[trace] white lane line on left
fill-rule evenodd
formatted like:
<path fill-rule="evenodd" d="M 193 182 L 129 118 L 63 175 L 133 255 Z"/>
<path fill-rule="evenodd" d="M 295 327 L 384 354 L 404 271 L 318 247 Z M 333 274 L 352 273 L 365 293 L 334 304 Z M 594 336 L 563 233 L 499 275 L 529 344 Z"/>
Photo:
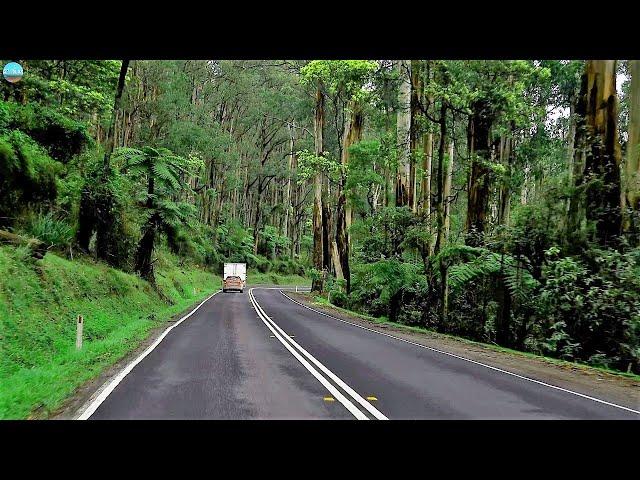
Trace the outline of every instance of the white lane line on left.
<path fill-rule="evenodd" d="M 153 351 L 167 335 L 173 329 L 190 317 L 194 313 L 221 290 L 218 290 L 209 296 L 190 312 L 175 323 L 166 329 L 160 337 L 139 356 L 132 362 L 127 365 L 115 378 L 107 382 L 99 389 L 99 393 L 76 419 L 79 420 L 87 420 L 107 398 L 124 378 L 132 371 L 134 367 Z"/>

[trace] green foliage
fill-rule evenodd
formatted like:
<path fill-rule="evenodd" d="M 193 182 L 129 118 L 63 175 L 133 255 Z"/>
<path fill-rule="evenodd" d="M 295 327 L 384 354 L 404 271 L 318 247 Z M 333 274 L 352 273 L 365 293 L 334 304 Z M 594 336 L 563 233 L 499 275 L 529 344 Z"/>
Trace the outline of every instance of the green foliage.
<path fill-rule="evenodd" d="M 400 294 L 406 290 L 417 289 L 421 290 L 426 288 L 426 279 L 420 274 L 419 267 L 409 263 L 405 263 L 395 259 L 381 260 L 374 263 L 358 265 L 354 266 L 352 285 L 352 292 L 350 298 L 351 305 L 369 314 L 376 316 L 382 315 L 394 318 L 400 308 Z"/>
<path fill-rule="evenodd" d="M 222 255 L 230 262 L 247 262 L 249 258 L 253 256 L 253 251 L 254 239 L 252 234 L 249 230 L 245 228 L 237 221 L 229 221 L 229 222 L 219 226 L 217 230 L 219 250 Z"/>
<path fill-rule="evenodd" d="M 162 192 L 172 193 L 188 187 L 184 181 L 183 176 L 197 171 L 203 163 L 197 158 L 186 158 L 175 155 L 168 149 L 160 147 L 143 147 L 142 149 L 128 148 L 121 148 L 116 151 L 113 158 L 117 161 L 122 160 L 122 172 L 136 178 L 153 179 L 155 188 Z"/>
<path fill-rule="evenodd" d="M 637 370 L 640 359 L 640 248 L 623 253 L 613 250 L 592 249 L 585 260 L 572 257 L 560 257 L 558 248 L 552 248 L 547 251 L 548 260 L 543 270 L 546 280 L 535 306 L 544 328 L 542 346 L 545 352 L 569 359 L 577 359 L 597 365 L 626 369 L 629 364 Z"/>
<path fill-rule="evenodd" d="M 5 103 L 4 107 L 8 117 L 6 124 L 7 129 L 19 130 L 27 134 L 45 148 L 52 157 L 63 162 L 67 162 L 74 156 L 79 154 L 87 147 L 92 145 L 93 141 L 88 132 L 86 124 L 72 119 L 60 113 L 57 109 L 33 104 L 22 105 L 14 103 Z"/>
<path fill-rule="evenodd" d="M 352 229 L 353 239 L 359 242 L 354 247 L 354 253 L 359 260 L 369 263 L 378 261 L 382 258 L 400 257 L 402 253 L 402 246 L 405 242 L 407 233 L 410 227 L 416 224 L 417 220 L 408 207 L 387 207 L 378 210 L 364 221 L 354 225 Z M 360 241 L 362 239 L 367 241 Z"/>
<path fill-rule="evenodd" d="M 250 254 L 248 257 L 248 267 L 257 269 L 261 273 L 267 273 L 271 271 L 273 266 L 272 262 L 263 256 Z"/>
<path fill-rule="evenodd" d="M 263 228 L 259 234 L 262 245 L 264 245 L 264 249 L 273 259 L 277 256 L 282 256 L 290 244 L 290 238 L 280 235 L 276 227 L 268 225 Z"/>
<path fill-rule="evenodd" d="M 87 115 L 95 112 L 103 115 L 113 107 L 113 98 L 120 68 L 121 61 L 106 60 L 29 60 L 23 63 L 26 72 L 17 89 L 5 82 L 0 83 L 0 92 L 3 98 L 12 97 L 16 100 L 26 99 L 31 103 L 52 107 L 66 116 L 81 119 Z"/>
<path fill-rule="evenodd" d="M 302 184 L 315 176 L 316 173 L 320 171 L 326 173 L 336 180 L 344 169 L 340 162 L 335 160 L 326 152 L 321 156 L 317 156 L 313 153 L 307 150 L 304 150 L 296 152 L 298 159 L 298 183 Z"/>
<path fill-rule="evenodd" d="M 368 78 L 377 68 L 377 63 L 372 61 L 362 60 L 313 60 L 300 69 L 302 83 L 306 84 L 320 82 L 327 87 L 330 94 L 342 96 L 348 99 L 357 99 L 361 98 L 363 94 L 361 88 Z"/>
<path fill-rule="evenodd" d="M 479 248 L 462 245 L 454 245 L 444 249 L 432 259 L 434 270 L 438 271 L 436 267 L 442 262 L 450 264 L 454 258 L 466 258 L 464 262 L 453 264 L 448 267 L 448 285 L 456 291 L 462 288 L 468 283 L 481 277 L 497 275 L 501 276 L 509 289 L 511 295 L 518 300 L 525 300 L 540 284 L 526 268 L 523 264 L 510 255 L 496 253 L 484 248 Z"/>
<path fill-rule="evenodd" d="M 18 214 L 30 205 L 43 204 L 49 204 L 55 199 L 57 191 L 56 174 L 60 172 L 61 165 L 49 157 L 44 150 L 40 147 L 28 136 L 18 131 L 13 131 L 7 135 L 0 136 L 0 225 L 9 225 L 14 222 Z"/>
<path fill-rule="evenodd" d="M 348 199 L 355 208 L 361 211 L 373 210 L 373 194 L 375 189 L 381 189 L 383 186 L 384 178 L 379 172 L 379 168 L 386 165 L 387 158 L 381 142 L 375 140 L 370 141 L 361 141 L 350 146 L 349 151 L 349 163 L 347 169 L 345 188 Z"/>
<path fill-rule="evenodd" d="M 74 236 L 74 232 L 67 222 L 60 215 L 56 215 L 51 212 L 44 213 L 41 212 L 28 216 L 22 229 L 25 233 L 42 241 L 49 247 L 60 248 L 69 247 Z"/>

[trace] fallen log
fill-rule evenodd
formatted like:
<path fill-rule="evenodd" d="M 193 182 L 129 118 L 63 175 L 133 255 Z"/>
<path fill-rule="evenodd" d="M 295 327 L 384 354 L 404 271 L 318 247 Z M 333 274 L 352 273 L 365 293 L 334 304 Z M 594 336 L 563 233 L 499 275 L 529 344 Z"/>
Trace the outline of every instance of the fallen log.
<path fill-rule="evenodd" d="M 0 230 L 0 244 L 11 244 L 19 246 L 26 246 L 31 251 L 31 255 L 33 258 L 40 259 L 44 258 L 48 250 L 46 244 L 35 238 L 31 238 L 23 236 L 10 232 L 4 230 Z"/>

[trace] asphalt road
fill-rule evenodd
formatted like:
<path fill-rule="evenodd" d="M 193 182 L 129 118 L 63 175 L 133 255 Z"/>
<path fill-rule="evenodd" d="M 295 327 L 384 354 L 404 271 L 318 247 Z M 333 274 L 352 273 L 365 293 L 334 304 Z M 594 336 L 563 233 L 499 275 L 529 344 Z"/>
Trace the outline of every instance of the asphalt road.
<path fill-rule="evenodd" d="M 123 378 L 91 415 L 91 419 L 438 419 L 640 419 L 638 414 L 548 387 L 375 333 L 313 312 L 289 300 L 276 289 L 257 289 L 243 293 L 219 293 L 209 300 L 189 318 L 169 332 L 157 346 Z"/>

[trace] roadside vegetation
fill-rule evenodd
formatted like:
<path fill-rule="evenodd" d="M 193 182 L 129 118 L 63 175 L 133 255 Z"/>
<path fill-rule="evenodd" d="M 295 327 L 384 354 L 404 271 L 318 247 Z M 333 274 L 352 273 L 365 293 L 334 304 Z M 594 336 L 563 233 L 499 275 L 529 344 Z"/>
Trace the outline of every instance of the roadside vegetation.
<path fill-rule="evenodd" d="M 84 382 L 95 377 L 141 343 L 153 328 L 162 326 L 174 315 L 183 311 L 220 287 L 220 276 L 195 268 L 178 267 L 169 253 L 161 257 L 157 270 L 157 288 L 136 276 L 112 268 L 88 258 L 69 260 L 51 253 L 35 264 L 28 251 L 0 246 L 0 312 L 2 352 L 0 356 L 0 419 L 36 417 L 43 419 Z M 79 314 L 84 316 L 84 340 L 82 349 L 78 352 L 75 346 L 76 318 Z"/>
<path fill-rule="evenodd" d="M 601 366 L 596 366 L 574 361 L 574 362 L 538 354 L 501 347 L 495 344 L 479 342 L 459 336 L 442 333 L 424 327 L 411 325 L 389 321 L 387 317 L 375 317 L 337 306 L 330 301 L 330 297 L 321 296 L 310 294 L 297 294 L 304 296 L 309 302 L 312 307 L 324 307 L 337 312 L 346 314 L 348 316 L 359 318 L 376 325 L 391 326 L 403 331 L 424 334 L 434 338 L 445 338 L 495 351 L 528 358 L 534 358 L 552 364 L 572 368 L 579 368 L 586 371 L 597 372 L 601 372 L 624 377 L 636 380 L 640 380 L 640 375 L 620 371 Z"/>

